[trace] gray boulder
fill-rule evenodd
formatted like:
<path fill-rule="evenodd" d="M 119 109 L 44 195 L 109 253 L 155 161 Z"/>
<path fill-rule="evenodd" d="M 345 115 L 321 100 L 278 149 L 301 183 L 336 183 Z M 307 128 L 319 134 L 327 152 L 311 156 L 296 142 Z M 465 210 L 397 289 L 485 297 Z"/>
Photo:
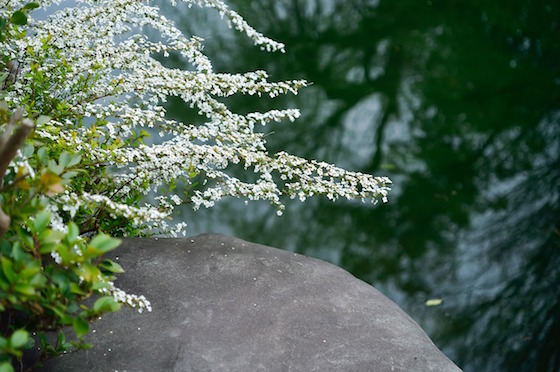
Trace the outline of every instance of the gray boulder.
<path fill-rule="evenodd" d="M 85 339 L 95 345 L 93 349 L 68 354 L 48 361 L 41 370 L 49 371 L 333 371 L 461 371 L 439 351 L 421 328 L 395 304 L 375 289 L 342 269 L 319 260 L 221 235 L 208 234 L 186 239 L 126 239 L 113 255 L 127 272 L 119 276 L 116 285 L 129 293 L 145 295 L 152 302 L 153 312 L 140 314 L 130 308 L 108 315 L 91 325 L 91 332 Z"/>

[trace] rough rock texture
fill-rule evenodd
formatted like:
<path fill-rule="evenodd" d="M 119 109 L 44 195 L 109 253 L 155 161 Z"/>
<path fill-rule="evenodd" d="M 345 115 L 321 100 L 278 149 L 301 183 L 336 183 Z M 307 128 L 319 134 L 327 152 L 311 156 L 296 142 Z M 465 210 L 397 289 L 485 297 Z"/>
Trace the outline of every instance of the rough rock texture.
<path fill-rule="evenodd" d="M 92 332 L 86 339 L 95 345 L 93 349 L 69 354 L 49 361 L 44 367 L 45 371 L 340 371 L 460 371 L 457 367 L 437 349 L 419 326 L 395 304 L 374 288 L 337 267 L 319 260 L 221 235 L 208 234 L 186 239 L 128 239 L 114 254 L 127 272 L 119 276 L 117 285 L 129 293 L 143 294 L 151 300 L 154 312 L 139 314 L 130 308 L 108 315 L 91 325 Z"/>

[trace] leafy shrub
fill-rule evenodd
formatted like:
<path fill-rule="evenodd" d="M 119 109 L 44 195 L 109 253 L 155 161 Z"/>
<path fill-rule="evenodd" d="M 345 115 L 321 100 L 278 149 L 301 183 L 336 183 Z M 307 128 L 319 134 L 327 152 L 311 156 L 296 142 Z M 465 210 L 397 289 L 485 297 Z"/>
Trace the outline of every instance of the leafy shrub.
<path fill-rule="evenodd" d="M 103 313 L 118 310 L 122 304 L 150 311 L 149 302 L 142 296 L 128 295 L 114 286 L 113 281 L 122 268 L 102 255 L 118 246 L 117 236 L 145 236 L 156 233 L 176 234 L 185 231 L 185 222 L 169 225 L 175 207 L 185 205 L 211 207 L 216 201 L 229 196 L 270 201 L 281 215 L 284 208 L 282 196 L 304 199 L 314 195 L 324 195 L 333 200 L 340 198 L 387 201 L 389 179 L 347 171 L 327 163 L 302 159 L 283 152 L 268 155 L 264 133 L 257 131 L 258 126 L 299 117 L 299 110 L 289 109 L 242 114 L 234 113 L 221 101 L 232 94 L 264 95 L 294 94 L 308 83 L 302 80 L 270 82 L 265 71 L 232 74 L 216 73 L 203 51 L 200 37 L 186 37 L 150 3 L 133 0 L 78 0 L 69 6 L 59 1 L 26 2 L 2 1 L 0 11 L 0 136 L 0 154 L 11 154 L 0 157 L 0 246 L 1 252 L 0 291 L 0 371 L 11 370 L 10 360 L 21 358 L 22 351 L 34 342 L 29 333 L 56 330 L 71 324 L 79 340 L 88 332 L 89 322 Z M 184 1 L 189 5 L 196 4 L 217 10 L 231 26 L 246 34 L 257 45 L 269 51 L 283 51 L 284 45 L 261 35 L 219 0 Z M 179 122 L 167 116 L 164 104 L 169 97 L 178 97 L 200 114 L 203 124 Z M 89 347 L 82 342 L 67 342 L 62 332 L 54 345 L 49 345 L 42 333 L 39 338 L 44 356 L 55 355 L 72 347 Z M 168 68 L 158 61 L 172 54 L 188 60 L 192 67 L 187 70 Z M 254 182 L 233 177 L 231 169 L 240 166 L 257 176 Z M 45 20 L 31 18 L 35 8 L 46 10 Z M 144 140 L 157 131 L 162 137 L 149 145 Z M 83 301 L 94 293 L 99 297 L 89 308 Z M 146 29 L 157 31 L 157 38 L 146 37 Z"/>

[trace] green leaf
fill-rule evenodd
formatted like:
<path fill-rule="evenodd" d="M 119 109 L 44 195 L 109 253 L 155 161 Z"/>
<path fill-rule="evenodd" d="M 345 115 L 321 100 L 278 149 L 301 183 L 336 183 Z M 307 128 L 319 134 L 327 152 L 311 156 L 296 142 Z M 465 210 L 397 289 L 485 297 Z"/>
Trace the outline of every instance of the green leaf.
<path fill-rule="evenodd" d="M 60 240 L 66 235 L 62 231 L 46 229 L 38 235 L 38 239 L 40 244 L 40 253 L 50 253 L 53 249 L 56 244 L 60 242 Z"/>
<path fill-rule="evenodd" d="M 389 163 L 385 163 L 380 165 L 381 169 L 387 170 L 391 171 L 389 170 L 394 170 L 396 168 L 394 164 Z"/>
<path fill-rule="evenodd" d="M 120 245 L 121 241 L 118 239 L 113 238 L 103 233 L 100 233 L 90 241 L 89 245 L 99 252 L 104 253 L 110 251 L 114 249 Z"/>
<path fill-rule="evenodd" d="M 10 338 L 10 343 L 12 347 L 17 349 L 22 347 L 27 344 L 29 336 L 28 332 L 22 329 L 18 329 L 20 330 L 15 331 Z"/>
<path fill-rule="evenodd" d="M 58 342 L 59 344 L 63 344 L 66 343 L 66 337 L 65 335 L 61 330 L 58 334 Z"/>
<path fill-rule="evenodd" d="M 118 264 L 113 261 L 108 259 L 104 259 L 100 264 L 100 268 L 103 270 L 108 271 L 114 273 L 123 273 L 124 269 Z"/>
<path fill-rule="evenodd" d="M 64 333 L 61 330 L 58 335 L 57 352 L 64 352 L 69 350 L 72 348 L 72 344 L 66 341 L 66 337 Z"/>
<path fill-rule="evenodd" d="M 103 288 L 110 289 L 113 287 L 108 283 L 103 281 L 97 281 L 99 282 L 94 282 L 91 287 L 92 290 L 94 291 L 98 291 Z"/>
<path fill-rule="evenodd" d="M 78 295 L 83 296 L 84 296 L 88 293 L 86 291 L 82 290 L 79 285 L 75 283 L 71 283 L 71 292 Z"/>
<path fill-rule="evenodd" d="M 79 267 L 75 267 L 73 270 L 79 277 L 81 276 L 87 282 L 95 282 L 99 277 L 102 273 L 96 265 L 89 263 L 82 263 Z M 64 256 L 63 258 L 63 263 L 64 261 Z"/>
<path fill-rule="evenodd" d="M 37 154 L 38 158 L 40 161 L 42 165 L 46 165 L 48 161 L 48 157 L 46 148 L 44 147 L 42 147 L 38 149 Z"/>
<path fill-rule="evenodd" d="M 36 294 L 36 291 L 34 287 L 30 285 L 22 283 L 18 283 L 14 288 L 14 290 L 16 293 L 28 296 L 32 296 Z"/>
<path fill-rule="evenodd" d="M 23 6 L 25 7 L 21 8 L 24 10 L 31 10 L 35 9 L 39 7 L 39 4 L 34 2 L 30 2 Z"/>
<path fill-rule="evenodd" d="M 86 335 L 89 331 L 89 323 L 84 319 L 80 317 L 74 319 L 73 323 L 73 327 L 77 337 L 80 338 Z"/>
<path fill-rule="evenodd" d="M 79 235 L 79 228 L 74 222 L 70 222 L 68 225 L 68 229 L 67 238 L 68 241 L 71 245 L 74 241 L 75 242 Z"/>
<path fill-rule="evenodd" d="M 3 293 L 5 293 L 9 291 L 11 287 L 10 282 L 1 275 L 0 276 L 0 293 L 4 299 L 7 296 Z"/>
<path fill-rule="evenodd" d="M 96 313 L 112 312 L 116 311 L 120 309 L 121 305 L 115 301 L 113 297 L 107 296 L 105 296 L 100 298 L 94 303 L 93 307 L 93 311 Z"/>
<path fill-rule="evenodd" d="M 0 255 L 12 255 L 13 248 L 12 247 L 11 243 L 7 240 L 4 240 L 0 241 Z M 19 242 L 15 242 L 14 245 L 18 243 Z"/>
<path fill-rule="evenodd" d="M 25 13 L 22 11 L 20 10 L 13 13 L 10 19 L 11 23 L 15 24 L 16 25 L 26 25 L 27 23 L 27 17 Z"/>
<path fill-rule="evenodd" d="M 22 153 L 25 158 L 30 158 L 34 151 L 34 148 L 32 144 L 28 143 L 25 143 L 21 148 Z"/>
<path fill-rule="evenodd" d="M 49 223 L 50 222 L 51 214 L 49 211 L 43 211 L 36 215 L 34 223 L 34 229 L 36 233 L 40 233 L 45 230 Z"/>
<path fill-rule="evenodd" d="M 12 363 L 6 362 L 0 364 L 0 372 L 14 372 L 14 370 L 11 364 Z"/>
<path fill-rule="evenodd" d="M 17 275 L 13 269 L 13 265 L 12 261 L 5 257 L 0 257 L 1 261 L 2 271 L 10 283 L 14 283 L 17 279 Z"/>
<path fill-rule="evenodd" d="M 72 343 L 74 347 L 78 350 L 87 350 L 92 348 L 93 346 L 93 344 L 89 343 L 77 342 L 73 341 Z"/>
<path fill-rule="evenodd" d="M 70 160 L 70 156 L 68 152 L 65 151 L 61 153 L 59 157 L 59 165 L 64 168 L 66 168 Z"/>
<path fill-rule="evenodd" d="M 30 285 L 32 285 L 38 289 L 44 287 L 47 281 L 47 278 L 40 273 L 39 273 L 34 276 L 33 276 L 29 282 Z"/>
<path fill-rule="evenodd" d="M 41 116 L 39 116 L 36 120 L 36 125 L 39 126 L 40 126 L 47 123 L 51 120 L 51 117 L 43 115 Z"/>
<path fill-rule="evenodd" d="M 43 332 L 40 332 L 38 336 L 39 336 L 39 339 L 41 348 L 45 348 L 48 343 L 46 336 L 47 335 Z"/>
<path fill-rule="evenodd" d="M 48 163 L 48 169 L 52 172 L 57 175 L 59 175 L 62 173 L 63 169 L 63 167 L 59 164 L 55 163 L 57 162 L 51 159 Z"/>
<path fill-rule="evenodd" d="M 40 347 L 44 354 L 51 355 L 56 355 L 56 351 L 52 345 L 48 342 L 46 336 L 44 332 L 39 332 Z"/>
<path fill-rule="evenodd" d="M 70 172 L 65 172 L 62 176 L 63 179 L 68 180 L 75 177 L 75 176 L 79 174 L 79 172 L 75 171 L 68 171 Z"/>
<path fill-rule="evenodd" d="M 11 255 L 14 259 L 16 261 L 20 261 L 24 260 L 27 256 L 26 252 L 22 249 L 20 244 L 18 243 L 20 242 L 15 242 L 12 248 Z"/>
<path fill-rule="evenodd" d="M 62 292 L 64 294 L 70 287 L 70 281 L 68 276 L 61 272 L 55 272 L 52 277 L 53 282 L 55 282 L 58 286 Z"/>
<path fill-rule="evenodd" d="M 430 299 L 425 302 L 426 306 L 438 306 L 442 304 L 443 302 L 443 298 L 438 298 L 434 299 Z"/>
<path fill-rule="evenodd" d="M 41 272 L 42 272 L 42 268 L 40 264 L 38 264 L 33 266 L 31 265 L 26 266 L 19 274 L 20 278 L 23 278 L 28 279 L 33 277 L 37 274 Z"/>
<path fill-rule="evenodd" d="M 68 164 L 68 167 L 71 167 L 76 165 L 80 163 L 81 159 L 81 155 L 79 154 L 73 154 Z"/>

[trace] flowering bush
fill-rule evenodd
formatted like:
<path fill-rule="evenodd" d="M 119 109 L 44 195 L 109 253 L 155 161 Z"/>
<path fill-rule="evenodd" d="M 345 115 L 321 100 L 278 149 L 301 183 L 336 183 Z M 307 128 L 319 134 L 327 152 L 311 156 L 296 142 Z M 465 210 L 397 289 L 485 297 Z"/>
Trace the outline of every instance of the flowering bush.
<path fill-rule="evenodd" d="M 118 245 L 118 240 L 109 236 L 144 236 L 161 232 L 174 236 L 185 231 L 186 223 L 169 224 L 175 208 L 185 204 L 208 207 L 227 196 L 270 201 L 282 215 L 282 196 L 303 199 L 320 194 L 332 199 L 386 200 L 390 182 L 387 178 L 347 171 L 323 162 L 306 160 L 286 153 L 268 154 L 259 125 L 297 119 L 299 110 L 289 109 L 241 114 L 231 112 L 222 99 L 235 94 L 276 96 L 296 92 L 307 84 L 302 80 L 270 82 L 265 71 L 231 74 L 215 73 L 198 37 L 186 37 L 148 1 L 128 0 L 77 0 L 71 4 L 48 0 L 33 2 L 0 0 L 0 116 L 0 233 L 2 257 L 0 307 L 1 315 L 0 370 L 7 367 L 10 357 L 20 358 L 23 349 L 33 343 L 27 331 L 50 330 L 72 324 L 79 338 L 88 333 L 88 322 L 103 312 L 118 310 L 121 304 L 149 310 L 149 302 L 142 297 L 125 294 L 111 283 L 121 267 L 101 256 Z M 190 6 L 194 4 L 215 9 L 234 28 L 242 32 L 267 51 L 284 51 L 284 45 L 261 35 L 219 0 L 184 0 Z M 180 122 L 167 116 L 164 104 L 169 97 L 178 97 L 200 114 L 203 124 Z M 164 66 L 170 54 L 186 59 L 192 68 L 182 70 Z M 71 346 L 63 337 L 57 345 L 42 345 L 43 352 L 58 353 Z M 247 180 L 232 177 L 231 168 L 247 169 Z M 93 293 L 102 295 L 89 309 L 82 301 Z M 160 133 L 160 140 L 146 140 L 152 133 Z M 33 18 L 39 8 L 41 17 Z"/>

